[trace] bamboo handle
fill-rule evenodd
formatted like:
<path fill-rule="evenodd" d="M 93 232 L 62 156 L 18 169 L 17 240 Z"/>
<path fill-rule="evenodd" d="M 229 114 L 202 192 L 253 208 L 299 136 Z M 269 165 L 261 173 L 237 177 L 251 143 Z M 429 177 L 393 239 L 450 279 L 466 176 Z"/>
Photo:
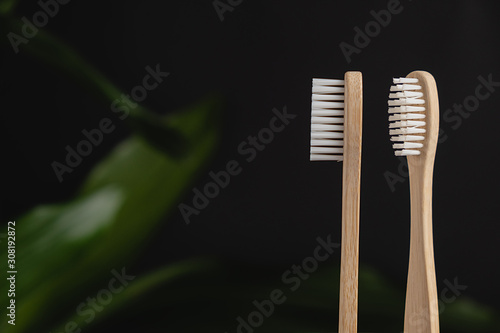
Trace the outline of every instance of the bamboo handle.
<path fill-rule="evenodd" d="M 362 74 L 358 72 L 346 72 L 345 77 L 344 151 L 343 162 L 343 186 L 342 209 L 342 237 L 341 260 L 340 287 L 339 318 L 339 333 L 357 333 L 358 287 L 359 236 L 360 179 L 361 173 L 362 114 Z"/>
<path fill-rule="evenodd" d="M 432 224 L 432 187 L 433 169 L 437 142 L 439 123 L 439 109 L 436 85 L 433 76 L 426 72 L 418 71 L 410 73 L 409 77 L 418 78 L 424 94 L 426 113 L 426 138 L 420 155 L 408 157 L 410 180 L 411 212 L 411 231 L 409 264 L 406 301 L 404 331 L 406 333 L 439 333 L 439 317 L 434 259 Z"/>

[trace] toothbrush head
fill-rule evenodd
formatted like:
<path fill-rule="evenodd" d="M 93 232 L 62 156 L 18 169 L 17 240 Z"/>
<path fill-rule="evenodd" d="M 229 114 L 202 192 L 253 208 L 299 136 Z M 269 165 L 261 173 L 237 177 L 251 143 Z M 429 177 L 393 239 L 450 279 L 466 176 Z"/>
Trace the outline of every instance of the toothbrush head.
<path fill-rule="evenodd" d="M 417 156 L 424 153 L 435 152 L 439 127 L 439 111 L 436 85 L 434 79 L 431 74 L 423 71 L 414 71 L 405 78 L 394 78 L 390 91 L 388 104 L 389 122 L 389 132 L 396 156 Z"/>
<path fill-rule="evenodd" d="M 345 94 L 344 80 L 330 79 L 313 79 L 312 96 L 310 161 L 342 161 L 344 149 L 344 92 Z"/>

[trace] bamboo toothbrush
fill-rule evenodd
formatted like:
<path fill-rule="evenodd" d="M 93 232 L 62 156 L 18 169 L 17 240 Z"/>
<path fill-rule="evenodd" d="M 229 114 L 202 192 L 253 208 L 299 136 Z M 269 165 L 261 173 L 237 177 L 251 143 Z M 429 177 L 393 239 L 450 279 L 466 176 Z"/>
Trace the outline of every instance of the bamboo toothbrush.
<path fill-rule="evenodd" d="M 357 333 L 358 284 L 359 228 L 360 185 L 361 163 L 362 117 L 362 74 L 358 72 L 346 72 L 343 80 L 313 79 L 312 98 L 311 139 L 310 161 L 343 161 L 342 224 L 342 236 L 340 286 L 339 322 L 339 333 Z"/>
<path fill-rule="evenodd" d="M 430 73 L 422 71 L 414 71 L 405 78 L 395 79 L 389 97 L 390 130 L 391 140 L 396 142 L 393 146 L 396 156 L 407 156 L 410 180 L 411 212 L 411 227 L 410 250 L 404 328 L 404 333 L 439 333 L 438 304 L 434 259 L 432 225 L 432 191 L 433 169 L 439 129 L 439 111 L 437 87 L 434 78 Z"/>

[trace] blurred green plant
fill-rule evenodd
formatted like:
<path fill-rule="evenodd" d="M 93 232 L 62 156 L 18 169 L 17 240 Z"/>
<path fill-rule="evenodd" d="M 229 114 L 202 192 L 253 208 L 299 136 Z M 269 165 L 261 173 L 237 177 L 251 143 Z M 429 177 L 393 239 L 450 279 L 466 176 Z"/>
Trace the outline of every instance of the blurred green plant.
<path fill-rule="evenodd" d="M 19 0 L 3 0 L 1 1 L 0 2 L 0 15 L 8 15 L 13 12 L 13 11 Z"/>
<path fill-rule="evenodd" d="M 218 140 L 221 108 L 217 100 L 211 99 L 168 116 L 156 115 L 140 105 L 127 120 L 136 134 L 120 144 L 94 168 L 75 198 L 63 204 L 38 206 L 17 220 L 18 251 L 16 261 L 19 272 L 16 288 L 16 326 L 7 325 L 4 306 L 1 311 L 0 331 L 8 333 L 63 332 L 68 322 L 74 322 L 84 330 L 103 332 L 113 331 L 125 321 L 128 328 L 143 332 L 235 332 L 238 316 L 244 317 L 255 310 L 252 301 L 268 299 L 271 289 L 286 289 L 280 278 L 285 267 L 264 267 L 224 262 L 214 258 L 195 258 L 172 264 L 137 278 L 89 323 L 74 312 L 78 305 L 108 283 L 111 270 L 129 266 L 138 258 L 145 243 L 169 214 L 213 153 Z M 274 312 L 256 332 L 274 332 L 336 331 L 339 270 L 326 267 L 316 272 L 296 291 L 287 295 L 287 303 L 277 306 Z M 42 30 L 23 49 L 77 82 L 107 104 L 120 97 L 121 91 L 70 47 L 46 31 Z M 360 331 L 396 332 L 402 329 L 405 295 L 374 271 L 362 266 L 360 277 Z M 442 332 L 498 332 L 500 326 L 495 311 L 462 297 L 447 307 L 441 318 Z M 12 14 L 17 0 L 2 0 L 0 4 L 1 28 L 4 33 L 19 28 L 20 20 Z M 5 295 L 8 285 L 4 279 L 0 283 L 1 294 Z M 6 253 L 2 250 L 0 261 L 6 263 Z"/>
<path fill-rule="evenodd" d="M 166 214 L 176 207 L 176 203 L 210 155 L 216 143 L 218 130 L 214 122 L 207 121 L 207 116 L 213 113 L 215 105 L 211 102 L 205 102 L 186 112 L 182 112 L 168 117 L 186 137 L 199 139 L 182 158 L 171 158 L 153 147 L 140 137 L 133 137 L 120 144 L 113 153 L 94 169 L 75 199 L 65 204 L 38 207 L 17 221 L 17 236 L 18 242 L 17 267 L 27 274 L 19 274 L 17 284 L 17 317 L 21 318 L 11 332 L 32 332 L 55 322 L 62 313 L 53 309 L 73 309 L 75 297 L 86 298 L 86 294 L 113 268 L 117 269 L 129 265 L 145 241 Z M 0 257 L 6 263 L 6 252 Z"/>

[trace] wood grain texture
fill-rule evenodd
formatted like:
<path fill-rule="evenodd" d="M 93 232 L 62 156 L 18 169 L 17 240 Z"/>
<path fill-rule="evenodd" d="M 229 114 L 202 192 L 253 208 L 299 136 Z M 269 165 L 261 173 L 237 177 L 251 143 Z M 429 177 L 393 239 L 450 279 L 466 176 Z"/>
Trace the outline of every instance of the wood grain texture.
<path fill-rule="evenodd" d="M 419 79 L 425 101 L 426 129 L 424 144 L 420 155 L 407 157 L 409 167 L 411 206 L 411 230 L 409 268 L 408 273 L 406 301 L 404 329 L 404 333 L 439 333 L 439 316 L 434 258 L 432 223 L 432 194 L 433 170 L 439 130 L 439 107 L 436 83 L 432 75 L 423 71 L 416 71 L 411 73 L 406 77 Z"/>
<path fill-rule="evenodd" d="M 342 236 L 341 259 L 339 315 L 339 333 L 357 333 L 358 289 L 359 234 L 360 183 L 361 171 L 362 118 L 362 72 L 346 72 L 345 77 L 344 153 L 343 160 L 343 186 L 342 209 Z"/>

